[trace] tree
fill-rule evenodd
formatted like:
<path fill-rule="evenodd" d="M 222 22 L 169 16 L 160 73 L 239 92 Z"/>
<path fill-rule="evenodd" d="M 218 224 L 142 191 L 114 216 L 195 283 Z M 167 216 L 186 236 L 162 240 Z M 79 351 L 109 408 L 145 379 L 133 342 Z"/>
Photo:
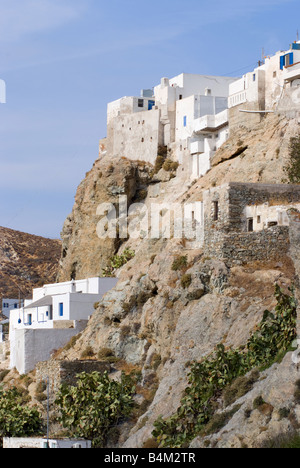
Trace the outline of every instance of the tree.
<path fill-rule="evenodd" d="M 36 408 L 32 408 L 23 405 L 23 394 L 15 387 L 6 391 L 0 388 L 0 438 L 7 437 L 19 437 L 39 435 L 43 435 L 43 423 L 42 418 L 39 412 Z"/>
<path fill-rule="evenodd" d="M 134 381 L 129 377 L 122 374 L 121 382 L 110 379 L 107 372 L 101 374 L 97 372 L 90 373 L 92 374 L 82 373 L 77 375 L 77 386 L 62 385 L 55 403 L 59 406 L 61 413 L 60 421 L 64 428 L 70 430 L 73 436 L 80 437 L 93 441 L 93 448 L 99 448 L 104 446 L 108 435 L 111 429 L 117 426 L 120 421 L 130 414 L 133 406 L 133 395 L 135 391 Z"/>

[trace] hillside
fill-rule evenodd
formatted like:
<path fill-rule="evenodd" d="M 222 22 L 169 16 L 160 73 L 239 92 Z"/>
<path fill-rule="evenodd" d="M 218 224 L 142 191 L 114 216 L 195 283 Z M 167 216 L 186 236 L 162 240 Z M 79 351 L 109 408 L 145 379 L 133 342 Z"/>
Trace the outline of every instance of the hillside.
<path fill-rule="evenodd" d="M 130 194 L 129 199 L 134 202 L 141 187 L 139 164 L 123 158 L 112 160 L 105 156 L 96 163 L 78 189 L 74 208 L 63 229 L 62 238 L 65 247 L 60 269 L 60 278 L 69 279 L 72 273 L 78 279 L 88 274 L 99 274 L 115 252 L 122 253 L 126 247 L 135 251 L 135 257 L 117 272 L 119 284 L 101 300 L 85 331 L 72 348 L 61 352 L 59 359 L 77 360 L 85 349 L 93 348 L 95 358 L 109 348 L 118 362 L 116 370 L 132 368 L 140 371 L 142 376 L 138 397 L 143 409 L 138 420 L 120 428 L 119 446 L 140 447 L 153 442 L 152 435 L 155 421 L 161 416 L 167 418 L 176 412 L 188 381 L 189 363 L 212 353 L 216 345 L 222 343 L 226 348 L 244 346 L 262 319 L 265 310 L 274 310 L 276 303 L 274 292 L 275 282 L 286 292 L 291 285 L 296 283 L 299 264 L 297 257 L 299 239 L 295 241 L 290 255 L 282 255 L 278 251 L 278 259 L 271 262 L 264 259 L 253 264 L 230 267 L 220 260 L 205 257 L 200 248 L 182 239 L 131 239 L 120 245 L 98 238 L 96 234 L 96 207 L 101 202 L 115 202 L 117 193 Z M 215 155 L 212 169 L 203 177 L 193 183 L 185 179 L 180 167 L 175 178 L 166 177 L 164 170 L 153 178 L 143 177 L 143 191 L 147 190 L 146 205 L 152 203 L 181 203 L 202 199 L 202 191 L 229 181 L 273 183 L 281 183 L 289 156 L 289 140 L 298 133 L 298 119 L 289 119 L 284 115 L 274 114 L 266 117 L 250 129 L 241 127 Z M 259 375 L 230 422 L 230 432 L 224 422 L 224 437 L 211 436 L 205 445 L 202 438 L 195 439 L 193 446 L 255 447 L 274 435 L 293 430 L 300 421 L 298 404 L 294 400 L 294 384 L 300 376 L 288 353 L 282 364 L 277 364 Z M 263 411 L 253 410 L 253 400 L 261 395 L 269 404 Z M 175 258 L 186 256 L 186 264 L 175 271 L 173 267 Z M 287 408 L 285 417 L 280 416 L 282 408 Z M 143 174 L 149 174 L 149 168 L 143 166 Z M 243 416 L 248 409 L 249 418 Z M 223 406 L 219 401 L 219 412 Z"/>
<path fill-rule="evenodd" d="M 115 272 L 119 283 L 95 305 L 95 311 L 83 333 L 65 347 L 57 351 L 52 359 L 77 361 L 88 355 L 89 359 L 103 360 L 111 364 L 111 376 L 118 379 L 121 371 L 134 371 L 140 377 L 135 398 L 136 405 L 132 417 L 119 424 L 108 441 L 108 447 L 135 448 L 161 446 L 206 447 L 261 447 L 275 437 L 293 433 L 300 428 L 299 368 L 293 361 L 292 350 L 261 365 L 256 354 L 268 352 L 268 346 L 275 345 L 288 335 L 294 338 L 295 326 L 290 328 L 282 321 L 283 315 L 295 314 L 296 308 L 290 287 L 295 286 L 295 298 L 300 298 L 299 278 L 300 274 L 299 244 L 300 240 L 299 211 L 291 218 L 288 253 L 279 251 L 277 257 L 270 260 L 264 256 L 257 262 L 233 264 L 205 254 L 198 244 L 183 238 L 150 238 L 144 230 L 144 237 L 121 239 L 99 238 L 96 225 L 111 205 L 118 203 L 120 195 L 127 195 L 128 205 L 142 201 L 149 208 L 152 203 L 172 203 L 181 204 L 203 200 L 203 190 L 215 188 L 227 182 L 282 183 L 284 168 L 289 159 L 289 142 L 299 131 L 298 119 L 277 113 L 264 118 L 260 123 L 248 128 L 241 126 L 214 156 L 211 170 L 198 180 L 190 181 L 180 165 L 175 177 L 163 169 L 154 175 L 151 165 L 108 154 L 97 160 L 78 188 L 72 213 L 67 218 L 62 231 L 62 255 L 58 270 L 58 279 L 63 281 L 101 275 L 114 254 L 122 255 L 126 248 L 135 252 L 134 257 Z M 203 381 L 197 381 L 198 389 L 189 399 L 189 381 L 194 363 L 213 356 L 217 345 L 223 354 L 219 361 L 224 362 L 225 376 L 231 358 L 234 362 L 240 358 L 254 332 L 263 329 L 266 334 L 264 345 L 257 343 L 255 358 L 248 369 L 240 363 L 235 370 L 237 379 L 223 391 L 218 387 L 209 403 L 209 422 L 202 431 L 194 427 Z M 8 231 L 1 244 L 5 267 L 22 264 L 12 278 L 28 274 L 28 265 L 39 265 L 37 246 L 28 245 L 24 236 L 12 245 Z M 40 246 L 51 267 L 37 270 L 41 275 L 46 271 L 55 274 L 55 269 L 48 256 L 55 251 L 45 240 L 40 240 Z M 3 380 L 8 386 L 17 376 L 12 370 Z M 274 317 L 271 333 L 265 317 Z M 31 394 L 37 384 L 32 373 Z M 31 272 L 30 281 L 39 281 Z M 99 205 L 107 203 L 99 214 Z M 157 439 L 152 438 L 155 427 Z M 275 284 L 282 289 L 279 295 Z M 282 303 L 288 306 L 284 313 Z M 185 434 L 186 426 L 190 432 Z"/>
<path fill-rule="evenodd" d="M 0 296 L 10 298 L 18 298 L 21 289 L 21 297 L 31 297 L 32 288 L 37 287 L 45 283 L 55 282 L 58 268 L 58 264 L 61 254 L 61 241 L 49 239 L 17 231 L 2 227 L 0 227 Z"/>

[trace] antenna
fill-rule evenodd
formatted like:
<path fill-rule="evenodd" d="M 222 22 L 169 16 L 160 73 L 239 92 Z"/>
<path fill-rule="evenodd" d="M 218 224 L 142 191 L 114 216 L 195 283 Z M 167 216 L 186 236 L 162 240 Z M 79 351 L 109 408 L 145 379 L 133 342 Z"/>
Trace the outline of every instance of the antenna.
<path fill-rule="evenodd" d="M 297 28 L 297 43 L 299 40 L 299 30 Z"/>
<path fill-rule="evenodd" d="M 266 63 L 265 62 L 265 50 L 263 46 L 262 51 L 262 64 Z"/>

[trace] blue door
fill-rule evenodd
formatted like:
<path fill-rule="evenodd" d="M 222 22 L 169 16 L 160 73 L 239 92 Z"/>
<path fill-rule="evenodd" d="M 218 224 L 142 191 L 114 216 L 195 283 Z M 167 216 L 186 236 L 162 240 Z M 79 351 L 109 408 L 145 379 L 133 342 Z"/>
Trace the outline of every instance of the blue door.
<path fill-rule="evenodd" d="M 152 110 L 152 109 L 154 106 L 155 105 L 155 101 L 151 100 L 149 100 L 148 103 L 148 110 Z"/>
<path fill-rule="evenodd" d="M 59 316 L 62 317 L 63 315 L 63 303 L 59 303 Z"/>

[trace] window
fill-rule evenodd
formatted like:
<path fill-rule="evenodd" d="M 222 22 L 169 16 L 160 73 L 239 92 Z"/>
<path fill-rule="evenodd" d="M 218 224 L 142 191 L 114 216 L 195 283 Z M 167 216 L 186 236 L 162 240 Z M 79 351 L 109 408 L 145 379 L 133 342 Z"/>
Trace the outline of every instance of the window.
<path fill-rule="evenodd" d="M 277 74 L 277 72 L 275 70 L 273 73 L 273 78 L 276 78 Z"/>
<path fill-rule="evenodd" d="M 283 70 L 283 68 L 287 66 L 295 64 L 294 63 L 294 55 L 293 53 L 289 53 L 280 57 L 280 69 Z"/>
<path fill-rule="evenodd" d="M 64 307 L 63 303 L 59 303 L 59 316 L 62 317 L 63 315 L 64 309 L 63 311 Z"/>
<path fill-rule="evenodd" d="M 254 228 L 253 223 L 253 218 L 249 218 L 247 221 L 247 228 L 248 232 L 253 232 Z"/>
<path fill-rule="evenodd" d="M 253 74 L 253 81 L 256 81 L 256 74 Z"/>
<path fill-rule="evenodd" d="M 261 216 L 257 216 L 257 224 L 260 224 L 261 222 Z"/>
<path fill-rule="evenodd" d="M 144 106 L 144 100 L 142 99 L 138 99 L 138 106 L 139 108 L 143 108 Z"/>
<path fill-rule="evenodd" d="M 186 127 L 187 125 L 187 116 L 184 116 L 183 119 L 183 126 Z"/>
<path fill-rule="evenodd" d="M 181 93 L 179 96 L 179 100 L 182 100 L 183 99 L 183 95 Z"/>
<path fill-rule="evenodd" d="M 148 103 L 148 110 L 152 110 L 152 109 L 155 105 L 155 101 L 151 100 L 149 100 Z"/>
<path fill-rule="evenodd" d="M 218 201 L 214 201 L 213 204 L 213 220 L 216 221 L 218 220 L 219 216 L 219 205 Z"/>

